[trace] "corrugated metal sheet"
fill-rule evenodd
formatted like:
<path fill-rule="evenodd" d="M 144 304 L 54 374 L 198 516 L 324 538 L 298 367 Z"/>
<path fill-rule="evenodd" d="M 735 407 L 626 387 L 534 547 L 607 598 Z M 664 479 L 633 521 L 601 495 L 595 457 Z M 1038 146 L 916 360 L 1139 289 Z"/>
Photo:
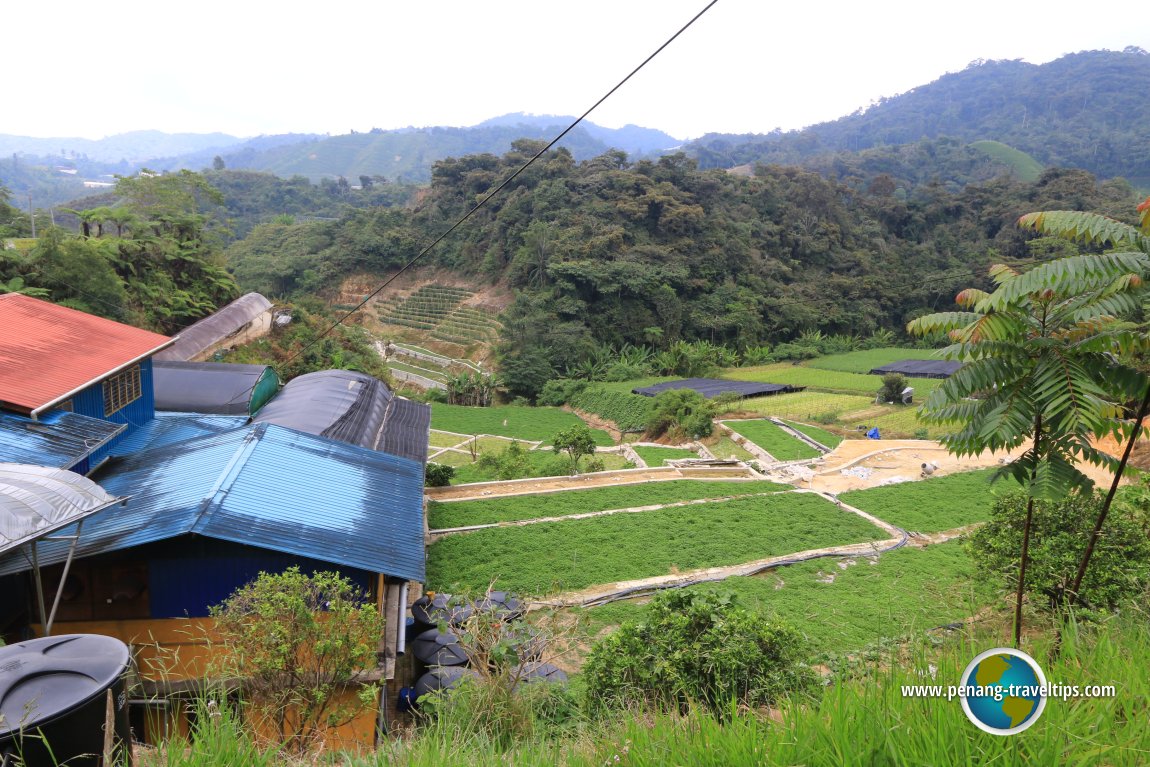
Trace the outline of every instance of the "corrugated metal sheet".
<path fill-rule="evenodd" d="M 95 514 L 85 524 L 77 555 L 90 556 L 193 533 L 417 581 L 424 580 L 423 503 L 423 469 L 417 462 L 308 435 L 270 424 L 260 424 L 140 452 L 112 462 L 95 477 L 109 493 L 132 496 L 126 505 Z M 41 560 L 48 564 L 63 561 L 67 546 L 63 541 L 42 544 Z M 0 561 L 0 574 L 28 569 L 24 558 L 8 557 Z"/>
<path fill-rule="evenodd" d="M 141 425 L 135 432 L 118 443 L 112 453 L 119 456 L 125 456 L 146 450 L 156 450 L 199 437 L 225 434 L 244 427 L 250 420 L 245 416 L 228 416 L 192 413 L 157 413 L 155 418 Z"/>
<path fill-rule="evenodd" d="M 188 361 L 215 345 L 238 333 L 254 320 L 272 308 L 271 302 L 261 294 L 252 292 L 244 295 L 190 326 L 179 332 L 175 344 L 157 355 L 156 359 L 163 361 Z"/>
<path fill-rule="evenodd" d="M 398 397 L 381 381 L 364 373 L 342 370 L 328 370 L 303 375 L 294 379 L 253 419 L 257 422 L 271 423 L 350 444 L 375 449 L 397 456 L 424 463 L 426 459 L 431 412 L 429 406 Z"/>
<path fill-rule="evenodd" d="M 383 425 L 379 434 L 378 450 L 425 464 L 427 459 L 430 428 L 431 406 L 395 396 L 391 401 Z"/>
<path fill-rule="evenodd" d="M 95 449 L 100 447 L 124 430 L 125 426 L 71 412 L 51 411 L 37 419 L 0 412 L 0 461 L 38 465 L 70 469 L 83 461 Z"/>
<path fill-rule="evenodd" d="M 278 390 L 278 377 L 270 367 L 264 365 L 194 362 L 174 362 L 156 361 L 154 365 L 154 384 L 156 409 L 160 411 L 208 413 L 213 414 L 251 415 L 260 409 Z"/>
<path fill-rule="evenodd" d="M 130 362 L 164 348 L 171 341 L 167 337 L 23 295 L 10 293 L 0 295 L 0 405 L 27 414 L 104 377 Z"/>

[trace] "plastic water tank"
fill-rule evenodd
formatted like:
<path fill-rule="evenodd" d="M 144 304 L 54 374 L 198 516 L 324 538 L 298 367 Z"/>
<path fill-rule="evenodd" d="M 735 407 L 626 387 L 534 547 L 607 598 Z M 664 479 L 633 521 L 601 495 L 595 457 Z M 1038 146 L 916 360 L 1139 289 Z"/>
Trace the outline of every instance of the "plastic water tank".
<path fill-rule="evenodd" d="M 54 767 L 65 764 L 71 767 L 96 767 L 103 764 L 104 734 L 108 691 L 113 692 L 115 765 L 130 764 L 131 756 L 126 680 L 130 664 L 129 648 L 123 643 L 108 636 L 82 634 L 48 637 L 0 647 L 0 764 L 20 762 L 28 767 Z"/>

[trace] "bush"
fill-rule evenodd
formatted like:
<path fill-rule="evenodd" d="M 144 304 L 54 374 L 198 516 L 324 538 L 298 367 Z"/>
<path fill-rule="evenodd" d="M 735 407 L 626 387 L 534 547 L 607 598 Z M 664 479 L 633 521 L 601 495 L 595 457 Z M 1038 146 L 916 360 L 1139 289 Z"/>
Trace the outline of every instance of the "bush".
<path fill-rule="evenodd" d="M 1079 602 L 1088 608 L 1113 609 L 1124 597 L 1137 594 L 1150 583 L 1150 541 L 1147 536 L 1148 504 L 1141 498 L 1150 498 L 1150 493 L 1132 491 L 1115 500 L 1083 582 Z M 1043 596 L 1047 604 L 1054 607 L 1065 601 L 1101 503 L 1099 494 L 1075 494 L 1055 503 L 1036 501 L 1029 547 L 1026 586 L 1028 592 Z M 992 508 L 990 520 L 972 535 L 967 546 L 980 571 L 995 579 L 996 583 L 1011 590 L 1016 588 L 1022 537 L 1027 501 L 1025 493 L 1017 492 L 998 498 Z"/>
<path fill-rule="evenodd" d="M 500 452 L 488 452 L 480 456 L 477 463 L 479 467 L 489 472 L 498 480 L 510 480 L 528 476 L 531 472 L 530 460 L 527 451 L 519 441 L 514 441 Z"/>
<path fill-rule="evenodd" d="M 674 590 L 655 596 L 642 623 L 628 623 L 594 646 L 583 669 L 589 710 L 603 710 L 643 703 L 683 710 L 693 703 L 702 705 L 716 713 L 725 713 L 733 701 L 745 706 L 773 705 L 787 694 L 813 692 L 818 681 L 815 672 L 805 664 L 806 648 L 801 634 L 787 623 L 750 612 L 735 603 L 733 595 Z"/>
<path fill-rule="evenodd" d="M 661 392 L 654 398 L 646 426 L 648 435 L 654 438 L 670 433 L 674 437 L 684 436 L 690 439 L 698 439 L 710 436 L 713 430 L 712 420 L 716 411 L 715 405 L 697 392 L 689 389 L 674 389 Z"/>
<path fill-rule="evenodd" d="M 882 377 L 882 386 L 878 393 L 882 402 L 897 403 L 902 403 L 902 393 L 907 387 L 907 381 L 906 377 L 899 373 L 888 373 Z"/>
<path fill-rule="evenodd" d="M 371 600 L 351 581 L 336 573 L 320 572 L 308 575 L 295 566 L 279 574 L 261 573 L 255 581 L 244 586 L 210 612 L 224 648 L 219 671 L 228 678 L 243 678 L 248 719 L 260 731 L 274 731 L 280 742 L 301 753 L 333 729 L 348 722 L 378 695 L 378 684 L 361 686 L 359 700 L 339 695 L 358 672 L 376 667 L 376 649 L 385 623 Z"/>
<path fill-rule="evenodd" d="M 441 487 L 448 486 L 455 473 L 455 469 L 453 466 L 429 462 L 427 465 L 425 473 L 425 485 L 428 487 Z"/>
<path fill-rule="evenodd" d="M 543 386 L 537 401 L 539 405 L 557 407 L 566 404 L 575 395 L 584 390 L 588 386 L 586 381 L 575 379 L 552 379 Z"/>
<path fill-rule="evenodd" d="M 586 425 L 578 424 L 560 431 L 551 437 L 552 450 L 557 454 L 561 452 L 567 453 L 571 460 L 570 469 L 571 474 L 578 474 L 579 462 L 583 456 L 595 454 L 596 448 L 594 436 Z"/>

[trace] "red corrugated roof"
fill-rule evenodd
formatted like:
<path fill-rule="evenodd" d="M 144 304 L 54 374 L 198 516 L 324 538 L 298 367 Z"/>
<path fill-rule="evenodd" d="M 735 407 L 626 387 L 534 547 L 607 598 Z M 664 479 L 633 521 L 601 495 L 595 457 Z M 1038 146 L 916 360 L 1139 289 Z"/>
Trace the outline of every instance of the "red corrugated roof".
<path fill-rule="evenodd" d="M 0 406 L 27 413 L 43 408 L 139 359 L 147 356 L 170 344 L 172 340 L 162 335 L 19 294 L 2 294 L 0 298 Z"/>

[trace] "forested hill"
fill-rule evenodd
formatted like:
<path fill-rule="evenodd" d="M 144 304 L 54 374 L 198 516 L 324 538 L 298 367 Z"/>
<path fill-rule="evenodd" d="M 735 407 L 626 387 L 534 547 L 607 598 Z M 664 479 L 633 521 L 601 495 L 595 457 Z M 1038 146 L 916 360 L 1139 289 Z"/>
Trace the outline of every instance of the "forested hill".
<path fill-rule="evenodd" d="M 816 156 L 909 144 L 945 136 L 966 143 L 992 139 L 1027 153 L 1044 165 L 1083 168 L 1103 178 L 1121 176 L 1140 186 L 1150 185 L 1150 105 L 1150 55 L 1138 48 L 1129 48 L 1122 52 L 1095 51 L 1073 54 L 1039 66 L 1011 60 L 976 62 L 964 69 L 840 119 L 795 132 L 760 135 L 710 134 L 684 147 L 704 167 L 731 167 L 749 163 L 804 164 Z"/>
<path fill-rule="evenodd" d="M 1033 184 L 1002 178 L 952 191 L 940 184 L 925 184 L 900 196 L 890 183 L 854 188 L 797 168 L 761 165 L 752 176 L 700 169 L 683 154 L 632 163 L 618 150 L 578 164 L 567 150 L 551 150 L 430 254 L 424 265 L 449 269 L 478 285 L 496 282 L 516 290 L 516 300 L 504 316 L 504 370 L 529 370 L 537 383 L 575 366 L 604 344 L 647 344 L 659 350 L 678 340 L 704 339 L 738 348 L 789 341 L 805 332 L 868 335 L 878 330 L 898 332 L 917 314 L 950 306 L 959 288 L 986 284 L 986 268 L 999 259 L 1031 259 L 1030 238 L 1014 225 L 1020 215 L 1034 210 L 1076 208 L 1131 218 L 1137 201 L 1125 182 L 1099 183 L 1085 171 L 1049 169 Z M 504 156 L 477 155 L 437 162 L 431 187 L 414 207 L 354 211 L 339 222 L 268 223 L 228 249 L 228 258 L 242 287 L 272 295 L 312 290 L 333 295 L 345 275 L 369 273 L 378 279 L 408 261 L 542 145 L 523 140 Z"/>

